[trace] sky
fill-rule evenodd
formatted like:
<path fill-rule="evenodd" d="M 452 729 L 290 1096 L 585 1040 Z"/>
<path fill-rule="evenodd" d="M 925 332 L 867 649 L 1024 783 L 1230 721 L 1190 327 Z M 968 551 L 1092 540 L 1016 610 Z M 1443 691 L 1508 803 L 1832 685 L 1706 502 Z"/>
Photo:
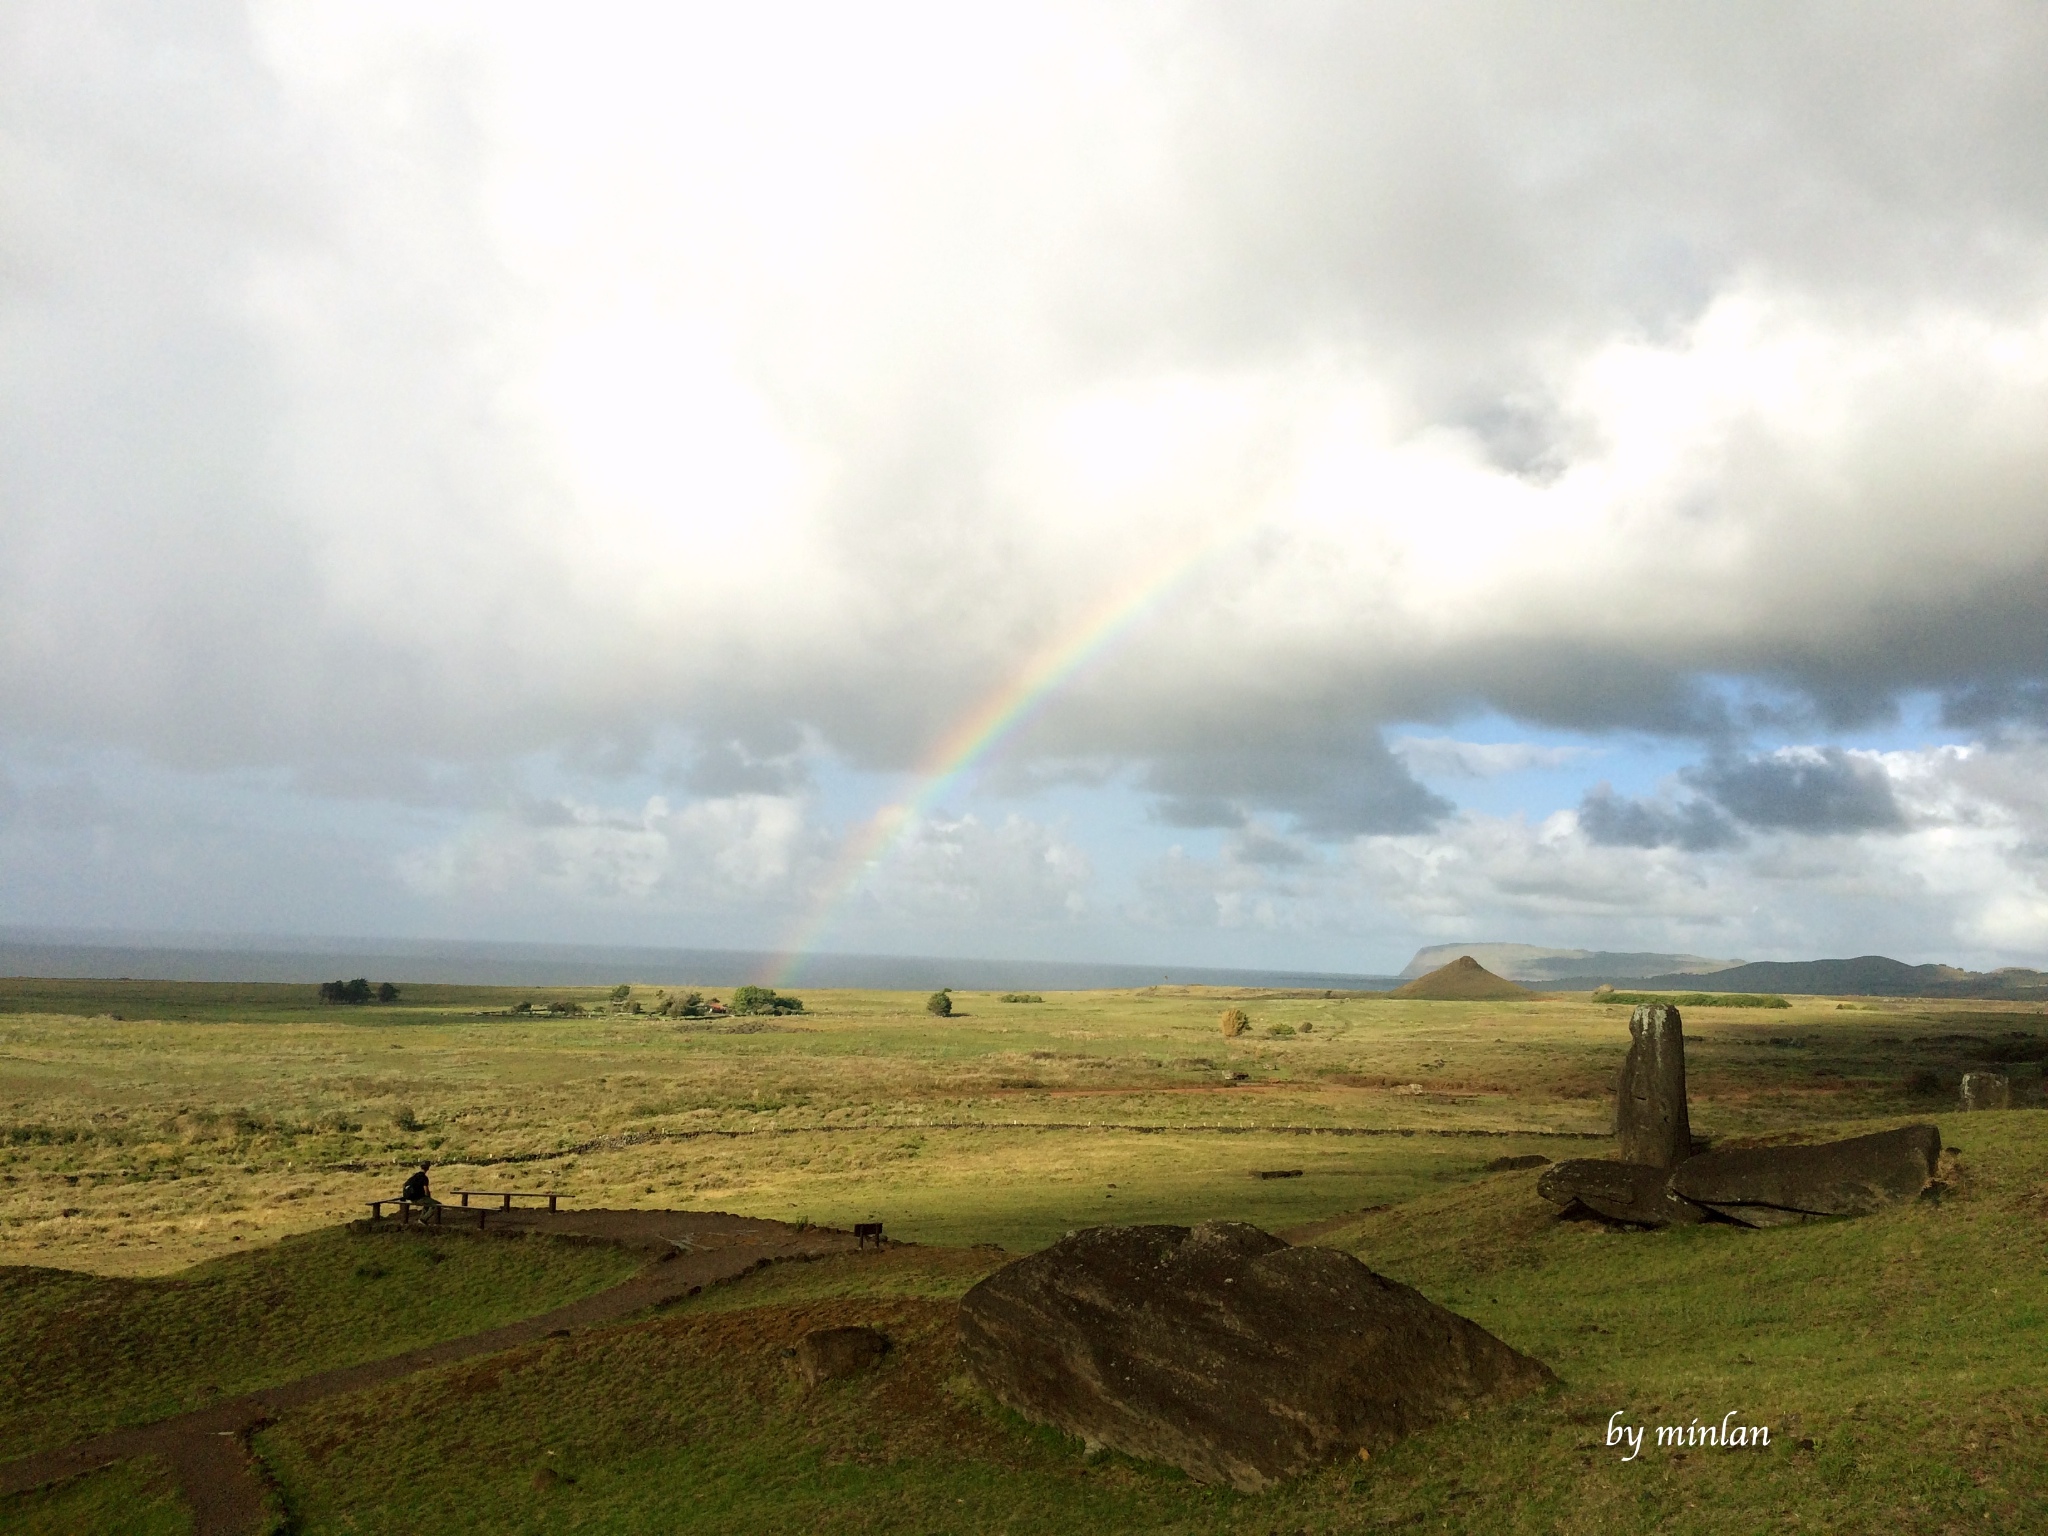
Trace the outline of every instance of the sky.
<path fill-rule="evenodd" d="M 1879 953 L 1981 967 L 2048 961 L 2048 11 L 2033 3 L 1817 4 L 327 5 L 0 3 L 0 926 L 94 931 L 526 940 L 1395 971 L 1419 945 L 1484 940 L 1760 959 Z"/>

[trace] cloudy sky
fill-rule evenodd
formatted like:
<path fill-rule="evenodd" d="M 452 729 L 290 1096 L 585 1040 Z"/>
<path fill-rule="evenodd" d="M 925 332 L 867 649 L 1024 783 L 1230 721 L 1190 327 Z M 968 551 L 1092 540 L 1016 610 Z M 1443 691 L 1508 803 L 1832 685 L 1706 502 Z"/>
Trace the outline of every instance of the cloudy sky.
<path fill-rule="evenodd" d="M 1483 939 L 1764 958 L 1884 951 L 1910 960 L 2048 964 L 2048 18 L 2038 4 L 691 6 L 89 4 L 0 2 L 0 925 L 126 931 L 498 938 L 1394 970 L 1418 944 Z"/>

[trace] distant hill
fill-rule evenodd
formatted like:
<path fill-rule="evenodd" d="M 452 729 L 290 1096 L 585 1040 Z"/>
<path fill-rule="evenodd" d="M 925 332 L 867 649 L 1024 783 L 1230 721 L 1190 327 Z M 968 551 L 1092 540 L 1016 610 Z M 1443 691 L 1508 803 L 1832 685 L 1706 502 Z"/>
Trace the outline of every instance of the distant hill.
<path fill-rule="evenodd" d="M 1558 979 L 1559 989 L 1576 989 L 1623 981 L 1644 990 L 1858 996 L 1901 996 L 2048 999 L 2048 973 L 2017 968 L 1979 974 L 1948 965 L 1912 965 L 1879 955 L 1852 958 L 1791 962 L 1752 962 L 1705 974 L 1678 972 L 1646 977 L 1609 973 L 1576 975 Z"/>
<path fill-rule="evenodd" d="M 1462 955 L 1451 962 L 1394 990 L 1390 995 L 1395 998 L 1437 1000 L 1502 1000 L 1532 996 L 1529 990 L 1488 970 L 1470 955 Z"/>
<path fill-rule="evenodd" d="M 1419 950 L 1400 974 L 1404 978 L 1416 978 L 1439 968 L 1461 956 L 1470 956 L 1499 976 L 1526 982 L 1551 983 L 1563 977 L 1597 973 L 1613 979 L 1636 979 L 1669 973 L 1707 973 L 1741 965 L 1740 961 L 1678 953 L 1620 952 L 1549 948 L 1517 943 L 1486 942 L 1427 946 Z"/>

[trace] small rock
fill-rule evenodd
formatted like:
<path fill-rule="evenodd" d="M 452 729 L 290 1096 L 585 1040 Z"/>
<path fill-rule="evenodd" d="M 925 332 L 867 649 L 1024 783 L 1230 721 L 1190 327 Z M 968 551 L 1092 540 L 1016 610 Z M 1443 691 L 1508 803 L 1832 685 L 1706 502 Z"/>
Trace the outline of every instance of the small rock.
<path fill-rule="evenodd" d="M 891 1341 L 880 1331 L 865 1325 L 812 1330 L 799 1340 L 795 1349 L 796 1368 L 807 1384 L 814 1386 L 824 1381 L 848 1378 L 873 1368 L 891 1348 Z"/>
<path fill-rule="evenodd" d="M 1081 1231 L 980 1281 L 960 1304 L 960 1343 L 969 1367 L 986 1391 L 1025 1416 L 1130 1455 L 1176 1465 L 1193 1477 L 1250 1491 L 1426 1427 L 1537 1390 L 1555 1379 L 1547 1368 L 1468 1321 L 1335 1249 L 1296 1247 L 1245 1223 L 1100 1228 Z"/>
<path fill-rule="evenodd" d="M 1866 1216 L 1888 1204 L 1917 1197 L 1934 1178 L 1942 1145 L 1937 1126 L 1922 1124 L 1829 1143 L 1748 1148 L 1708 1153 L 1688 1160 L 1672 1173 L 1668 1185 L 1677 1196 L 1751 1227 L 1782 1225 L 1818 1216 Z"/>
<path fill-rule="evenodd" d="M 1682 1023 L 1678 1008 L 1665 1004 L 1639 1004 L 1630 1019 L 1632 1043 L 1625 1062 L 1617 1096 L 1617 1129 L 1621 1161 L 1669 1170 L 1691 1154 Z"/>

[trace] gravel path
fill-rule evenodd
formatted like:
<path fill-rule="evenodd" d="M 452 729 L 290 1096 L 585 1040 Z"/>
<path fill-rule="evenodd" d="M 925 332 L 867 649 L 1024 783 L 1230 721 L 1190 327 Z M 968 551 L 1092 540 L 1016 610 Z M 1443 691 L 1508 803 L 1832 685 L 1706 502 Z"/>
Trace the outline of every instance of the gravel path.
<path fill-rule="evenodd" d="M 380 1359 L 317 1374 L 210 1404 L 204 1408 L 146 1425 L 130 1427 L 0 1465 L 0 1497 L 43 1487 L 132 1457 L 158 1455 L 167 1458 L 195 1518 L 196 1536 L 250 1536 L 261 1529 L 266 1500 L 265 1480 L 248 1447 L 248 1435 L 286 1410 L 458 1361 L 535 1342 L 559 1331 L 609 1323 L 680 1298 L 778 1260 L 815 1258 L 851 1249 L 856 1243 L 848 1232 L 711 1213 L 603 1210 L 585 1212 L 489 1211 L 484 1233 L 522 1231 L 613 1243 L 650 1251 L 650 1265 L 614 1287 L 522 1321 Z"/>

